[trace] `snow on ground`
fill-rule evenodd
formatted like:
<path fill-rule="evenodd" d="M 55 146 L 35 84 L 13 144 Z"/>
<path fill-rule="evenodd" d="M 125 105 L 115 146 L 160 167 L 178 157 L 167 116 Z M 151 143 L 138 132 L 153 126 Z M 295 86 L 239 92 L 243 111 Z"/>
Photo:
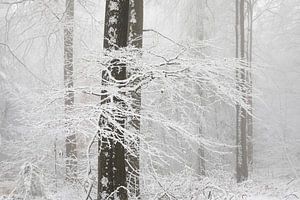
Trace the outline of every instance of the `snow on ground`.
<path fill-rule="evenodd" d="M 256 185 L 252 187 L 251 187 L 247 193 L 247 198 L 244 199 L 249 200 L 296 200 L 300 199 L 300 180 L 296 180 L 274 179 L 275 180 L 271 180 L 262 182 L 258 182 L 254 183 Z"/>
<path fill-rule="evenodd" d="M 159 185 L 152 182 L 153 186 L 147 186 L 142 193 L 142 200 L 159 200 L 163 199 L 170 200 L 234 200 L 300 200 L 300 180 L 277 179 L 258 181 L 248 181 L 241 184 L 235 184 L 234 179 L 228 180 L 222 180 L 211 178 L 198 179 L 194 177 L 180 177 L 175 180 L 170 177 L 167 179 L 158 178 Z M 82 190 L 78 188 L 65 187 L 60 187 L 57 193 L 47 192 L 46 197 L 42 198 L 37 198 L 31 197 L 25 199 L 29 200 L 80 200 L 85 199 L 85 194 L 79 192 Z M 23 198 L 15 198 L 20 197 L 20 195 L 13 195 L 14 197 L 8 199 L 6 194 L 6 197 L 0 195 L 0 200 L 26 200 Z"/>
<path fill-rule="evenodd" d="M 253 196 L 246 199 L 250 200 L 281 200 L 279 198 L 266 196 L 261 195 L 259 196 Z"/>
<path fill-rule="evenodd" d="M 247 200 L 284 200 L 282 199 L 287 200 L 296 200 L 300 198 L 298 197 L 293 195 L 285 197 L 285 198 L 274 197 L 266 195 L 258 195 L 256 196 L 252 196 L 247 198 Z"/>

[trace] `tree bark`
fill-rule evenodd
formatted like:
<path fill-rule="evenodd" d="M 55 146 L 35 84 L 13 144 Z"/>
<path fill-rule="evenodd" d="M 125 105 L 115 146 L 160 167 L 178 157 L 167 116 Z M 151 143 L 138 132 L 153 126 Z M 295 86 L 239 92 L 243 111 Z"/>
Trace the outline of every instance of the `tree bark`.
<path fill-rule="evenodd" d="M 202 41 L 204 40 L 204 19 L 205 13 L 204 4 L 203 0 L 198 0 L 199 9 L 201 14 L 200 14 L 197 26 L 199 26 L 200 29 L 198 35 L 199 40 Z M 205 149 L 203 144 L 199 146 L 198 152 L 199 166 L 198 173 L 199 175 L 204 176 L 206 175 L 205 168 Z M 203 127 L 204 122 L 201 120 L 204 120 L 204 117 L 202 116 L 199 121 L 199 133 L 201 137 L 204 137 L 205 132 L 203 131 L 205 130 Z M 206 94 L 202 91 L 199 91 L 201 97 L 202 96 Z M 200 102 L 200 104 L 205 104 L 205 102 Z M 204 112 L 203 114 L 200 115 L 204 115 Z"/>
<path fill-rule="evenodd" d="M 253 170 L 253 116 L 252 118 L 253 112 L 253 102 L 252 93 L 253 87 L 252 74 L 252 61 L 253 41 L 253 5 L 254 7 L 252 0 L 249 0 L 248 5 L 249 6 L 248 11 L 248 27 L 249 25 L 248 32 L 249 38 L 248 57 L 249 71 L 247 74 L 247 82 L 249 85 L 249 90 L 248 101 L 250 108 L 248 116 L 247 114 L 247 118 L 248 146 L 248 166 L 251 173 Z"/>
<path fill-rule="evenodd" d="M 77 176 L 77 159 L 76 140 L 76 136 L 75 131 L 72 124 L 72 119 L 71 114 L 72 116 L 74 102 L 73 81 L 73 46 L 74 24 L 74 0 L 66 0 L 66 12 L 65 16 L 64 37 L 64 80 L 65 94 L 64 98 L 65 108 L 66 122 L 65 126 L 66 132 L 66 180 L 70 181 L 74 181 Z"/>
<path fill-rule="evenodd" d="M 125 109 L 125 104 L 122 99 L 114 96 L 111 103 L 108 99 L 105 103 L 113 104 L 119 109 L 114 109 L 111 117 L 115 122 L 110 122 L 106 116 L 100 116 L 99 125 L 102 131 L 110 132 L 109 136 L 117 135 L 115 137 L 106 138 L 100 130 L 99 137 L 98 175 L 98 200 L 109 199 L 127 200 L 128 199 L 126 179 L 125 162 L 125 152 L 123 144 L 124 134 L 122 130 L 125 126 L 125 115 L 121 112 Z M 128 22 L 129 0 L 106 0 L 105 20 L 104 39 L 104 49 L 111 50 L 118 50 L 119 48 L 126 47 L 128 42 Z M 102 76 L 102 84 L 104 85 L 108 83 L 117 84 L 108 78 L 108 72 L 116 80 L 126 80 L 126 66 L 117 59 L 113 59 L 110 63 L 107 71 L 103 71 Z M 101 99 L 103 100 L 107 96 L 102 95 Z M 116 86 L 119 88 L 122 86 L 118 85 Z"/>
<path fill-rule="evenodd" d="M 247 113 L 246 109 L 237 104 L 237 120 L 236 143 L 237 147 L 236 158 L 236 174 L 237 182 L 241 182 L 247 180 L 248 176 L 248 165 L 247 156 L 248 158 L 247 149 Z M 245 0 L 236 0 L 236 22 L 239 22 L 236 26 L 240 28 L 237 37 L 237 47 L 236 54 L 240 59 L 241 70 L 237 70 L 237 76 L 238 88 L 242 94 L 244 99 L 248 98 L 247 97 L 246 82 L 246 72 L 244 67 L 245 63 L 245 14 L 244 16 L 245 8 Z M 240 43 L 240 51 L 238 51 L 238 43 Z"/>
<path fill-rule="evenodd" d="M 139 88 L 130 94 L 133 100 L 132 106 L 134 114 L 130 123 L 135 131 L 136 135 L 136 140 L 132 142 L 131 147 L 135 155 L 128 154 L 128 164 L 127 168 L 128 170 L 128 174 L 129 190 L 136 198 L 140 199 L 140 183 L 139 179 L 140 169 L 140 153 L 139 148 L 140 142 L 139 138 L 140 132 L 140 125 L 141 103 L 141 88 Z M 143 0 L 130 0 L 129 20 L 128 39 L 129 45 L 135 48 L 142 48 L 143 42 Z M 129 76 L 131 74 L 138 73 L 140 69 L 135 69 L 135 71 L 130 72 Z M 140 83 L 140 79 L 138 79 L 132 84 L 137 85 Z"/>

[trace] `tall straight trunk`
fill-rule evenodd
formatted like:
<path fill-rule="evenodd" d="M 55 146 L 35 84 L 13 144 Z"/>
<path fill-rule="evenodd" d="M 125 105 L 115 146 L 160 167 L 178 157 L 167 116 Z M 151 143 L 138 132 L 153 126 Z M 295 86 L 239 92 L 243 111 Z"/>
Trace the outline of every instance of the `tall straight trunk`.
<path fill-rule="evenodd" d="M 237 175 L 240 173 L 239 166 L 239 154 L 240 128 L 240 117 L 239 119 L 240 113 L 240 106 L 237 102 L 236 107 L 236 147 L 236 176 L 238 182 L 238 177 L 241 175 Z M 235 3 L 235 26 L 236 40 L 235 55 L 238 60 L 239 56 L 239 16 L 239 0 L 236 0 Z M 239 75 L 240 73 L 238 68 L 236 70 L 236 74 L 237 88 L 239 91 Z"/>
<path fill-rule="evenodd" d="M 142 48 L 143 42 L 143 21 L 144 9 L 143 11 L 144 0 L 130 0 L 129 25 L 128 34 L 129 44 L 136 48 Z"/>
<path fill-rule="evenodd" d="M 250 171 L 253 171 L 253 116 L 252 118 L 253 112 L 253 108 L 252 89 L 253 85 L 252 76 L 252 61 L 253 41 L 253 5 L 254 7 L 252 0 L 249 0 L 248 7 L 249 5 L 248 14 L 248 27 L 249 25 L 248 32 L 249 38 L 248 57 L 249 71 L 247 75 L 247 82 L 249 85 L 249 90 L 248 101 L 250 108 L 249 115 L 248 113 L 247 118 L 248 144 L 248 166 Z"/>
<path fill-rule="evenodd" d="M 204 146 L 203 145 L 199 145 L 201 146 L 198 149 L 198 157 L 199 161 L 198 159 L 199 164 L 198 171 L 198 175 L 204 176 L 206 175 L 205 154 Z M 198 129 L 199 131 L 199 135 L 202 137 L 204 137 L 204 129 L 202 125 L 203 121 L 201 119 L 200 126 Z M 203 116 L 202 119 L 204 119 Z"/>
<path fill-rule="evenodd" d="M 76 136 L 75 131 L 72 124 L 72 120 L 71 116 L 73 111 L 74 98 L 73 85 L 73 45 L 74 23 L 74 0 L 66 0 L 65 26 L 64 27 L 64 80 L 65 94 L 64 99 L 65 105 L 66 125 L 65 123 L 66 135 L 66 180 L 71 181 L 75 181 L 77 174 L 77 159 L 76 140 Z"/>
<path fill-rule="evenodd" d="M 126 200 L 128 199 L 126 179 L 125 160 L 125 150 L 121 141 L 124 139 L 124 134 L 121 128 L 125 128 L 125 122 L 126 118 L 122 111 L 125 108 L 124 101 L 114 96 L 111 103 L 110 100 L 101 103 L 113 104 L 120 109 L 114 109 L 111 118 L 115 120 L 116 125 L 109 121 L 107 117 L 101 115 L 99 122 L 100 129 L 113 133 L 109 135 L 117 135 L 118 139 L 106 138 L 100 131 L 99 136 L 98 175 L 98 200 L 111 199 Z M 104 49 L 111 50 L 118 50 L 119 48 L 126 47 L 128 42 L 128 22 L 129 0 L 106 0 L 105 20 L 104 39 Z M 113 83 L 113 81 L 108 78 L 109 74 L 116 80 L 126 80 L 126 66 L 117 59 L 113 59 L 110 63 L 107 71 L 103 72 L 102 77 L 102 84 Z M 104 94 L 101 98 L 102 100 L 106 98 Z M 117 85 L 118 88 L 122 87 Z"/>
<path fill-rule="evenodd" d="M 247 145 L 247 113 L 246 109 L 237 104 L 237 130 L 236 139 L 237 143 L 236 162 L 236 170 L 237 182 L 241 182 L 247 180 L 248 176 Z M 238 50 L 237 56 L 240 56 L 240 61 L 241 69 L 237 73 L 238 89 L 240 90 L 245 100 L 247 97 L 247 90 L 245 89 L 246 79 L 245 62 L 245 14 L 244 16 L 245 8 L 245 0 L 241 0 L 236 2 L 236 9 L 237 9 L 236 13 L 240 17 L 236 17 L 239 21 L 239 35 L 240 41 L 237 43 L 240 43 L 240 53 Z"/>
<path fill-rule="evenodd" d="M 198 0 L 199 9 L 200 13 L 199 18 L 196 25 L 199 27 L 198 37 L 200 41 L 203 41 L 204 39 L 204 21 L 205 13 L 204 4 L 203 0 Z M 203 144 L 199 146 L 198 153 L 198 160 L 199 164 L 198 173 L 199 175 L 204 176 L 206 175 L 205 168 L 205 152 Z M 204 137 L 204 129 L 205 131 L 203 124 L 204 124 L 203 119 L 204 121 L 204 117 L 202 116 L 199 121 L 199 129 L 198 127 L 199 135 L 202 137 Z M 201 96 L 205 95 L 203 91 L 199 91 L 200 95 Z M 205 104 L 205 102 L 200 102 L 201 104 Z M 201 115 L 203 115 L 202 113 Z"/>
<path fill-rule="evenodd" d="M 131 122 L 136 134 L 136 139 L 131 146 L 132 146 L 132 150 L 135 154 L 135 156 L 128 154 L 128 174 L 130 175 L 128 178 L 129 184 L 129 188 L 136 198 L 140 198 L 140 183 L 139 179 L 140 169 L 140 161 L 139 157 L 140 157 L 139 149 L 140 141 L 139 143 L 140 125 L 141 103 L 141 88 L 138 88 L 136 91 L 131 93 L 131 97 L 133 98 L 133 104 L 132 106 L 134 111 L 134 115 Z M 129 16 L 129 20 L 128 39 L 129 44 L 135 48 L 142 48 L 143 42 L 143 0 L 130 0 Z M 136 85 L 139 84 L 140 80 L 138 78 L 134 84 Z M 135 69 L 137 70 L 130 73 L 137 73 L 140 69 Z"/>

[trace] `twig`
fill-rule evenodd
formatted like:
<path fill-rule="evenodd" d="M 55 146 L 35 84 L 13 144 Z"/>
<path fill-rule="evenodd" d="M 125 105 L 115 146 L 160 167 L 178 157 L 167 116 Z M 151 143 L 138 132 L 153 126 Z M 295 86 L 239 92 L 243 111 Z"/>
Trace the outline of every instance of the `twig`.
<path fill-rule="evenodd" d="M 10 45 L 8 45 L 4 43 L 0 43 L 0 45 L 5 46 L 16 60 L 28 71 L 31 75 L 42 83 L 46 85 L 48 85 L 46 82 L 41 79 L 30 70 L 27 66 L 27 65 L 22 62 L 15 54 L 9 46 Z"/>

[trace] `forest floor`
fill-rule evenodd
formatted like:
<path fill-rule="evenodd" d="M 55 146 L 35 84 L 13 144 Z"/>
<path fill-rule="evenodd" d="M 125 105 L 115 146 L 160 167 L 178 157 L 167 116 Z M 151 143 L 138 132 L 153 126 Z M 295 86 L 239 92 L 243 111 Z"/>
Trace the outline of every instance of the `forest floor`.
<path fill-rule="evenodd" d="M 274 180 L 255 182 L 254 181 L 251 185 L 253 186 L 241 186 L 241 188 L 245 196 L 240 200 L 244 199 L 249 200 L 299 200 L 300 198 L 300 181 L 298 180 L 288 180 L 290 181 L 283 179 L 274 179 Z"/>
<path fill-rule="evenodd" d="M 146 200 L 221 200 L 300 200 L 300 179 L 295 179 L 289 180 L 286 178 L 257 181 L 248 181 L 241 184 L 235 184 L 234 182 L 217 180 L 212 178 L 205 178 L 201 180 L 180 178 L 175 181 L 170 179 L 160 180 L 157 179 L 158 183 L 150 187 L 144 188 L 141 199 Z M 0 200 L 75 200 L 80 200 L 85 199 L 85 195 L 77 189 L 64 186 L 60 188 L 57 193 L 49 192 L 46 192 L 45 198 L 28 196 L 27 198 L 20 198 L 20 195 L 11 198 L 7 198 L 7 194 L 0 197 Z M 2 186 L 2 190 L 0 186 L 0 194 L 4 192 Z M 0 185 L 5 186 L 5 182 Z"/>

